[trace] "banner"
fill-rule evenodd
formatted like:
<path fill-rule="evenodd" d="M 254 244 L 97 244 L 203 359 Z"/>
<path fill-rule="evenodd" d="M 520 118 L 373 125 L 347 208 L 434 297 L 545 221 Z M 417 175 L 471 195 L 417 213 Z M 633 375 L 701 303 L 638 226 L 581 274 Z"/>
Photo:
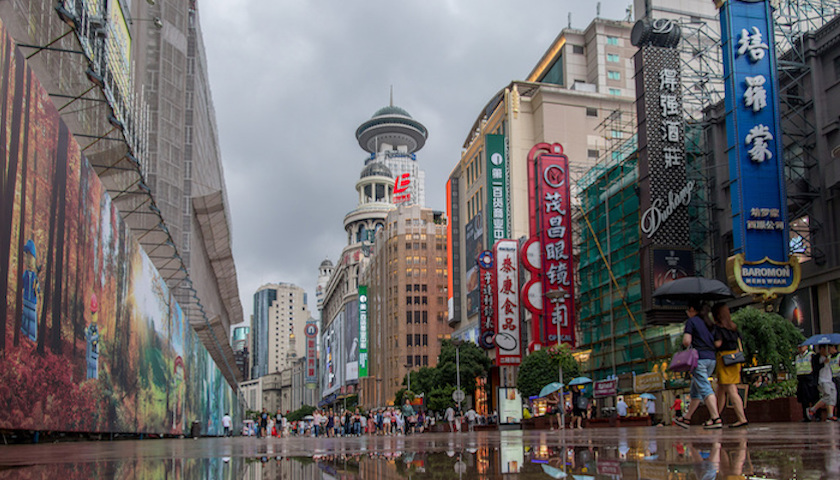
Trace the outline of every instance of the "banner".
<path fill-rule="evenodd" d="M 306 340 L 306 366 L 304 383 L 307 385 L 317 385 L 317 357 L 318 359 L 317 340 L 318 330 L 317 321 L 311 320 L 306 322 L 304 331 Z"/>
<path fill-rule="evenodd" d="M 777 66 L 773 24 L 770 1 L 730 0 L 723 5 L 720 15 L 724 66 L 727 135 L 732 211 L 734 256 L 729 259 L 727 266 L 729 277 L 743 292 L 770 296 L 781 293 L 792 293 L 798 288 L 800 271 L 797 259 L 789 255 L 789 233 L 784 165 L 782 154 L 783 146 L 779 112 Z"/>
<path fill-rule="evenodd" d="M 359 306 L 359 355 L 358 378 L 368 377 L 368 368 L 367 364 L 368 358 L 368 305 L 367 286 L 359 286 L 358 290 L 359 292 L 358 302 Z"/>
<path fill-rule="evenodd" d="M 533 169 L 531 176 L 532 183 L 531 188 L 532 211 L 535 212 L 541 249 L 541 276 L 543 293 L 542 344 L 546 346 L 558 343 L 568 343 L 575 346 L 574 273 L 572 253 L 572 240 L 570 190 L 568 167 L 568 157 L 564 154 L 562 145 L 541 143 L 533 147 L 529 153 L 528 157 Z"/>
<path fill-rule="evenodd" d="M 509 212 L 507 200 L 508 196 L 508 171 L 506 157 L 506 140 L 504 135 L 494 134 L 489 134 L 485 136 L 486 154 L 486 169 L 488 226 L 487 230 L 488 236 L 488 245 L 492 245 L 499 240 L 508 237 L 508 224 Z"/>
<path fill-rule="evenodd" d="M 497 316 L 495 307 L 496 297 L 496 273 L 494 267 L 494 254 L 490 251 L 483 251 L 478 257 L 477 262 L 479 270 L 480 292 L 480 311 L 479 328 L 480 332 L 478 340 L 478 345 L 485 349 L 491 349 L 495 347 L 495 340 L 497 320 Z"/>
<path fill-rule="evenodd" d="M 495 344 L 496 348 L 496 364 L 500 366 L 505 365 L 519 365 L 521 361 L 521 344 L 519 293 L 518 242 L 514 240 L 499 240 L 494 247 L 496 288 L 495 289 L 495 310 L 497 315 Z"/>

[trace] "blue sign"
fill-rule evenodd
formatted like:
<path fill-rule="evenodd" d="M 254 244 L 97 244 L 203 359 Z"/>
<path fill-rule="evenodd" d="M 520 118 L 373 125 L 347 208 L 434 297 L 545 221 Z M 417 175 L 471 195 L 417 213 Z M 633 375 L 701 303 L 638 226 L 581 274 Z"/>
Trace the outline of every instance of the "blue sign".
<path fill-rule="evenodd" d="M 788 289 L 795 289 L 799 279 L 798 263 L 789 256 L 789 246 L 782 139 L 779 116 L 778 83 L 774 35 L 770 1 L 729 0 L 723 6 L 721 15 L 725 86 L 726 114 L 734 247 L 735 255 L 730 261 L 730 273 L 742 290 L 748 293 L 784 293 Z"/>

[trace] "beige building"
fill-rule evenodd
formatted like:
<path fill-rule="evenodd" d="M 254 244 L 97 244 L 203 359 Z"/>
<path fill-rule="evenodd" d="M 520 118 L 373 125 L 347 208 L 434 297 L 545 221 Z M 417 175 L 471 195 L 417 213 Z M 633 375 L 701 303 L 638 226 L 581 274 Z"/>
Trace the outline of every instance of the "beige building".
<path fill-rule="evenodd" d="M 369 340 L 369 376 L 360 380 L 360 404 L 367 408 L 391 403 L 409 371 L 436 365 L 442 340 L 449 337 L 452 330 L 447 321 L 446 217 L 441 213 L 415 205 L 400 208 L 389 213 L 385 221 L 385 228 L 377 233 L 375 246 L 369 267 L 362 272 L 362 283 L 368 286 Z"/>
<path fill-rule="evenodd" d="M 254 295 L 254 314 L 252 318 L 251 336 L 252 342 L 252 379 L 291 368 L 293 360 L 305 357 L 304 327 L 310 316 L 307 304 L 307 295 L 302 288 L 292 284 L 281 283 L 262 285 Z"/>
<path fill-rule="evenodd" d="M 487 213 L 488 182 L 485 134 L 499 134 L 504 136 L 507 154 L 507 203 L 505 207 L 508 237 L 516 239 L 529 235 L 529 191 L 527 155 L 537 143 L 561 143 L 569 159 L 573 193 L 575 181 L 596 163 L 611 142 L 629 138 L 632 132 L 618 129 L 603 128 L 608 115 L 619 115 L 629 120 L 635 117 L 635 97 L 633 55 L 636 50 L 630 43 L 631 22 L 596 19 L 584 30 L 564 29 L 547 50 L 525 81 L 513 81 L 496 95 L 482 108 L 465 141 L 460 161 L 450 175 L 449 211 L 452 224 L 452 245 L 449 253 L 451 282 L 449 322 L 457 329 L 456 337 L 476 341 L 478 330 L 478 304 L 469 297 L 477 297 L 478 286 L 475 254 L 489 247 L 487 226 L 491 223 Z M 522 331 L 529 332 L 524 318 Z"/>

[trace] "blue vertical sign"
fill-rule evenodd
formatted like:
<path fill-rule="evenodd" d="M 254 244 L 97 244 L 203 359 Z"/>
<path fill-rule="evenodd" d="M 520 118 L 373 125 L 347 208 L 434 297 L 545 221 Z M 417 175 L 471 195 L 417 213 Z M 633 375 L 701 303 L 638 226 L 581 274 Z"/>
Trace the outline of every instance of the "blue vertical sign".
<path fill-rule="evenodd" d="M 794 291 L 799 281 L 798 262 L 789 256 L 784 166 L 782 154 L 782 132 L 780 127 L 775 44 L 770 2 L 766 0 L 729 0 L 723 4 L 721 15 L 725 86 L 727 132 L 734 246 L 735 254 L 728 262 L 729 277 L 745 293 L 760 293 L 767 296 Z"/>

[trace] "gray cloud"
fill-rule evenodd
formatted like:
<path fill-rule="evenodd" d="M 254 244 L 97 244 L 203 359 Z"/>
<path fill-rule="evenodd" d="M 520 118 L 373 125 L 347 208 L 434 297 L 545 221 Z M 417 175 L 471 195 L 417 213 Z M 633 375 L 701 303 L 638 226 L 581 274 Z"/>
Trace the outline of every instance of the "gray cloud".
<path fill-rule="evenodd" d="M 429 128 L 429 139 L 417 159 L 426 173 L 427 207 L 445 210 L 445 183 L 460 154 L 465 137 L 485 103 L 512 80 L 525 78 L 573 13 L 572 26 L 583 30 L 595 16 L 595 2 L 448 0 L 295 1 L 227 0 L 200 2 L 199 13 L 206 48 L 232 216 L 235 260 L 246 319 L 251 312 L 253 291 L 266 282 L 289 282 L 303 287 L 310 295 L 310 309 L 315 309 L 314 295 L 318 264 L 327 257 L 335 262 L 346 241 L 342 218 L 356 206 L 355 182 L 367 156 L 354 139 L 355 128 L 388 102 L 390 85 L 394 86 L 396 103 Z M 622 19 L 629 1 L 606 0 L 601 2 L 603 18 Z"/>

